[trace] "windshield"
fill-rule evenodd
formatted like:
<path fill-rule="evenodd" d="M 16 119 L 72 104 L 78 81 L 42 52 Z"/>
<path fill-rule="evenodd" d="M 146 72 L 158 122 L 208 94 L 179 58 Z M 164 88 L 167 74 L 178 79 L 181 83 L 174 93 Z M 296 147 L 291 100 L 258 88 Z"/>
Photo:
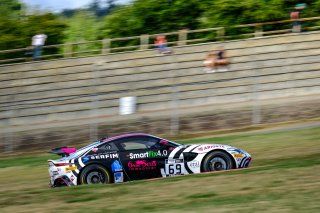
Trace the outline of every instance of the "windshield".
<path fill-rule="evenodd" d="M 168 141 L 172 146 L 179 147 L 177 146 L 181 146 L 183 145 L 172 141 Z"/>
<path fill-rule="evenodd" d="M 175 147 L 181 146 L 183 145 L 169 140 L 154 136 L 152 136 L 161 140 L 167 141 L 168 143 Z"/>

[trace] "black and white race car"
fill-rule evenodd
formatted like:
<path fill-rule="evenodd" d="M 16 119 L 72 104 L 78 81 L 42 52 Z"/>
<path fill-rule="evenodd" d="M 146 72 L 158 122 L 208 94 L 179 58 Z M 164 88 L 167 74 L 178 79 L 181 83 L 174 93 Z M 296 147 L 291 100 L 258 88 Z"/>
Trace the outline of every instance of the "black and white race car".
<path fill-rule="evenodd" d="M 50 183 L 50 187 L 67 186 L 71 186 L 81 184 L 114 183 L 124 182 L 133 180 L 146 179 L 189 174 L 243 168 L 248 168 L 252 157 L 246 152 L 242 150 L 231 146 L 219 144 L 183 145 L 171 141 L 147 134 L 139 133 L 135 134 L 128 134 L 100 140 L 78 150 L 74 148 L 63 147 L 52 149 L 50 153 L 60 154 L 63 158 L 56 160 L 48 160 L 49 167 Z"/>

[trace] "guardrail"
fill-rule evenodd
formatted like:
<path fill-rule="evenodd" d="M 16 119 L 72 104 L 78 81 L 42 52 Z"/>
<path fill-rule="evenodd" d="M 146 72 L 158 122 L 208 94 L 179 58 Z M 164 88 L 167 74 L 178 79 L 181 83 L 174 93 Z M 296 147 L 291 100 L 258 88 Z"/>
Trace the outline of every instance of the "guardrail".
<path fill-rule="evenodd" d="M 221 27 L 192 30 L 185 29 L 174 32 L 162 33 L 160 34 L 165 36 L 166 34 L 169 46 L 179 46 L 214 41 L 220 41 L 237 39 L 268 36 L 270 35 L 291 33 L 291 23 L 297 20 L 285 20 L 281 21 L 277 21 L 260 23 L 247 24 L 227 27 Z M 40 59 L 52 59 L 96 55 L 127 51 L 142 50 L 155 48 L 155 44 L 149 42 L 152 41 L 158 34 L 149 35 L 145 34 L 144 35 L 120 38 L 107 38 L 102 40 L 88 41 L 43 46 L 43 53 Z M 27 48 L 4 50 L 0 51 L 0 64 L 12 63 L 28 61 L 32 60 L 31 56 L 26 56 L 26 52 L 31 50 Z M 303 31 L 312 31 L 320 29 L 320 17 L 299 18 L 298 20 L 304 23 Z"/>

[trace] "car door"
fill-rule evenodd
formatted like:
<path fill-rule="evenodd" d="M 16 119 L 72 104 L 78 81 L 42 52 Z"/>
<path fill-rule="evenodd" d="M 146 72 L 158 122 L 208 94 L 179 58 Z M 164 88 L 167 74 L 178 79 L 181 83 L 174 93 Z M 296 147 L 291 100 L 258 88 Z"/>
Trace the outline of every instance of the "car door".
<path fill-rule="evenodd" d="M 113 178 L 116 183 L 120 182 L 124 182 L 130 179 L 124 174 L 123 173 L 123 167 L 120 162 L 120 156 L 118 147 L 112 142 L 108 142 L 100 145 L 96 148 L 92 149 L 90 153 L 91 158 L 95 159 L 96 162 L 104 165 L 110 171 L 113 176 Z"/>
<path fill-rule="evenodd" d="M 117 141 L 116 143 L 119 148 L 120 152 L 120 160 L 128 177 L 132 180 L 155 178 L 163 176 L 160 169 L 164 167 L 165 161 L 168 155 L 168 151 L 160 147 L 159 143 L 160 139 L 154 137 L 144 136 L 133 136 Z"/>

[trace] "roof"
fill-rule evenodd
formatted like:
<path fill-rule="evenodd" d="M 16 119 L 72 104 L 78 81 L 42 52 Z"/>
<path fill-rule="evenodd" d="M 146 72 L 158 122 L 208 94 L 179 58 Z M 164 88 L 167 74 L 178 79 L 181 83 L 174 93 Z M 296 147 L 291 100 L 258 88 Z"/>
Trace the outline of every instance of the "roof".
<path fill-rule="evenodd" d="M 108 138 L 107 138 L 100 142 L 108 142 L 112 141 L 116 139 L 127 138 L 125 137 L 140 136 L 151 136 L 150 134 L 140 133 L 129 133 L 131 134 L 126 134 L 115 136 Z"/>

